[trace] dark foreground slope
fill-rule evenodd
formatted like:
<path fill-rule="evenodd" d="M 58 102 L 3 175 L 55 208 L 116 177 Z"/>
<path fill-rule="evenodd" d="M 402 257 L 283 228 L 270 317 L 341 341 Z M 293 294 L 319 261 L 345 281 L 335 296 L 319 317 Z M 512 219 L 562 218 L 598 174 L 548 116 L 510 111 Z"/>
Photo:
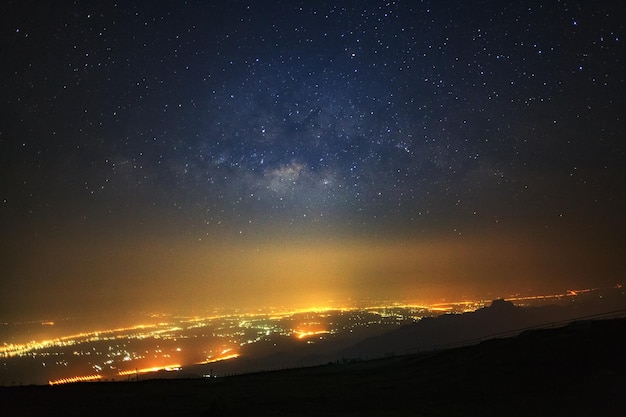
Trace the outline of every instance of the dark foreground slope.
<path fill-rule="evenodd" d="M 60 386 L 6 387 L 0 389 L 0 416 L 109 416 L 113 415 L 180 416 L 236 416 L 249 415 L 272 416 L 380 416 L 401 415 L 424 416 L 556 416 L 622 416 L 626 415 L 626 363 L 623 356 L 626 351 L 626 319 L 575 322 L 564 328 L 528 331 L 514 338 L 489 340 L 478 345 L 442 351 L 349 364 L 252 374 L 226 378 L 187 380 L 158 380 L 124 383 L 91 383 Z"/>

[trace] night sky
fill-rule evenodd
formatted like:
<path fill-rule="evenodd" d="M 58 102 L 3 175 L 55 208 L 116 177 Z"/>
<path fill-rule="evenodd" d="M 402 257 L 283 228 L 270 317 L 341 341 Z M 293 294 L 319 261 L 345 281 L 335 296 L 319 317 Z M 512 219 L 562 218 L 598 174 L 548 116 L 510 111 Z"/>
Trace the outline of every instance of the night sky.
<path fill-rule="evenodd" d="M 355 1 L 347 2 L 255 1 L 69 2 L 5 1 L 1 10 L 0 119 L 0 319 L 139 311 L 199 311 L 216 307 L 312 306 L 372 299 L 431 302 L 612 285 L 624 281 L 626 262 L 626 55 L 625 4 L 614 1 Z"/>

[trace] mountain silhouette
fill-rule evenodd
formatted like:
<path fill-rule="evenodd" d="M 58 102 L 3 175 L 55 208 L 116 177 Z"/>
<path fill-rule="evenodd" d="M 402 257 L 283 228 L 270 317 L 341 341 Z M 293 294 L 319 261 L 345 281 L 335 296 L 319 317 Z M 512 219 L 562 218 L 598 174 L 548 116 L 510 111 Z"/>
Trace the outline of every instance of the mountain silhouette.
<path fill-rule="evenodd" d="M 490 338 L 501 336 L 513 336 L 526 329 L 574 319 L 580 311 L 552 305 L 541 307 L 516 307 L 512 302 L 501 299 L 497 299 L 492 302 L 490 306 L 462 314 L 446 314 L 436 317 L 430 317 L 424 318 L 413 324 L 406 325 L 383 335 L 367 339 L 341 352 L 343 357 L 350 358 L 369 359 L 386 356 L 401 355 L 423 351 L 440 349 L 475 343 Z"/>

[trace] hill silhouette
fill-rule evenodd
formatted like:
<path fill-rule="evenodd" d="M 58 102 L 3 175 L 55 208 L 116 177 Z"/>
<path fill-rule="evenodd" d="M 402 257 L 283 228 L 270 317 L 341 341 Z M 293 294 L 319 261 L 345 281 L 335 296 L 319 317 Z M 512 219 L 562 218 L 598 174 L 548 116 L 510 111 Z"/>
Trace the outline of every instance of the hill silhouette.
<path fill-rule="evenodd" d="M 224 378 L 173 380 L 153 380 L 119 383 L 89 383 L 55 386 L 6 387 L 0 389 L 0 415 L 39 416 L 108 416 L 112 415 L 189 416 L 242 416 L 261 415 L 284 416 L 379 416 L 398 415 L 431 416 L 498 416 L 505 415 L 528 416 L 623 416 L 626 409 L 626 362 L 622 359 L 626 346 L 626 319 L 582 320 L 559 328 L 527 330 L 515 337 L 490 339 L 474 345 L 340 365 L 336 364 L 307 368 L 249 374 Z M 489 308 L 512 310 L 509 305 L 498 302 Z M 489 309 L 476 317 L 495 312 Z"/>
<path fill-rule="evenodd" d="M 440 349 L 462 344 L 468 344 L 504 334 L 511 336 L 526 329 L 547 324 L 571 320 L 579 311 L 553 305 L 541 307 L 519 307 L 508 301 L 499 299 L 493 301 L 490 306 L 462 314 L 447 314 L 436 317 L 427 317 L 413 324 L 406 325 L 383 335 L 367 339 L 341 353 L 346 357 L 366 359 L 394 355 L 412 353 L 424 350 Z"/>

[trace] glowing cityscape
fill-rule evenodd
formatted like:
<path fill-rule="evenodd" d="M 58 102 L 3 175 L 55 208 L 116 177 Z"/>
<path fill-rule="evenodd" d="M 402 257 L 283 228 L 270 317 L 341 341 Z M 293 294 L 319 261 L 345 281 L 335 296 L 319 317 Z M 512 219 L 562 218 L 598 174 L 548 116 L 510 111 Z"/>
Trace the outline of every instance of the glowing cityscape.
<path fill-rule="evenodd" d="M 19 343 L 4 342 L 0 347 L 0 385 L 47 384 L 53 385 L 78 382 L 138 380 L 143 377 L 221 376 L 217 372 L 231 373 L 241 369 L 236 367 L 218 368 L 220 362 L 234 363 L 239 359 L 248 359 L 270 354 L 299 349 L 306 345 L 347 345 L 356 343 L 368 337 L 385 333 L 401 325 L 446 313 L 461 313 L 474 311 L 489 304 L 490 300 L 443 303 L 426 306 L 395 303 L 382 303 L 377 306 L 341 308 L 320 307 L 303 310 L 273 310 L 243 313 L 214 314 L 209 317 L 168 317 L 162 314 L 145 316 L 146 324 L 109 329 L 101 329 L 58 337 Z M 543 303 L 566 302 L 592 290 L 584 289 L 552 295 L 510 297 L 517 305 L 539 305 Z M 41 328 L 52 329 L 59 325 L 49 321 L 37 323 Z"/>

